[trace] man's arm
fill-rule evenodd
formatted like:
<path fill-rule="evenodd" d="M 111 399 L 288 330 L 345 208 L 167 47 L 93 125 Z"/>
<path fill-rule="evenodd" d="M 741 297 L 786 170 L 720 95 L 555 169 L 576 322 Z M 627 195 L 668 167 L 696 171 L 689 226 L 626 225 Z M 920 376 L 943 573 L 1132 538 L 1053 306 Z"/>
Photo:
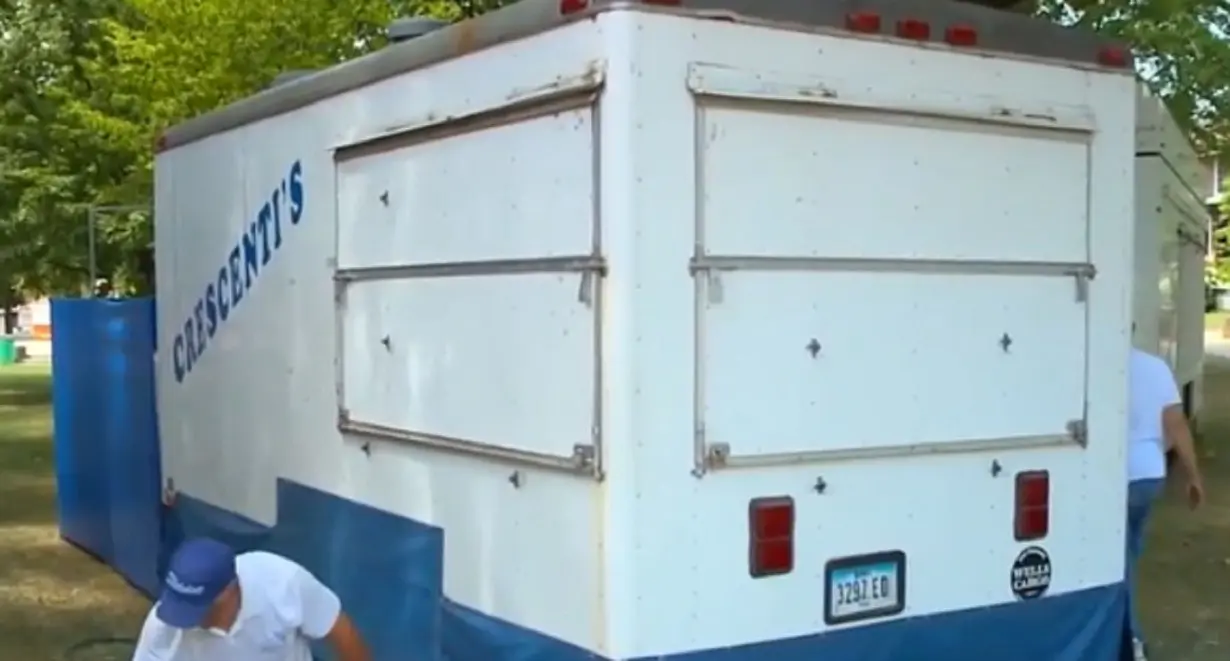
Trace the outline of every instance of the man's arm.
<path fill-rule="evenodd" d="M 339 612 L 334 625 L 325 638 L 335 651 L 340 661 L 370 661 L 370 653 L 364 641 L 348 616 L 343 612 Z"/>
<path fill-rule="evenodd" d="M 1167 449 L 1173 448 L 1189 481 L 1198 484 L 1202 482 L 1192 436 L 1188 422 L 1181 403 L 1165 406 L 1162 415 L 1163 429 Z"/>
<path fill-rule="evenodd" d="M 305 569 L 300 568 L 296 578 L 298 594 L 301 606 L 300 631 L 309 638 L 326 640 L 334 650 L 338 661 L 371 661 L 370 653 L 361 635 L 349 617 L 342 611 L 340 600 L 336 594 Z"/>
<path fill-rule="evenodd" d="M 1177 385 L 1177 379 L 1167 364 L 1159 358 L 1154 362 L 1154 368 L 1149 371 L 1156 403 L 1162 410 L 1162 429 L 1166 451 L 1173 449 L 1178 457 L 1186 475 L 1191 480 L 1198 481 L 1199 473 L 1192 437 L 1183 408 L 1183 401 Z"/>
<path fill-rule="evenodd" d="M 1162 407 L 1161 416 L 1162 429 L 1166 450 L 1173 449 L 1178 458 L 1187 479 L 1187 494 L 1190 506 L 1194 508 L 1200 505 L 1204 498 L 1204 487 L 1198 464 L 1192 434 L 1184 410 L 1182 397 L 1177 386 L 1177 380 L 1167 364 L 1159 359 L 1153 380 L 1158 404 Z"/>
<path fill-rule="evenodd" d="M 180 632 L 164 625 L 154 616 L 156 605 L 148 615 L 142 627 L 134 652 L 133 661 L 173 661 L 180 637 Z"/>

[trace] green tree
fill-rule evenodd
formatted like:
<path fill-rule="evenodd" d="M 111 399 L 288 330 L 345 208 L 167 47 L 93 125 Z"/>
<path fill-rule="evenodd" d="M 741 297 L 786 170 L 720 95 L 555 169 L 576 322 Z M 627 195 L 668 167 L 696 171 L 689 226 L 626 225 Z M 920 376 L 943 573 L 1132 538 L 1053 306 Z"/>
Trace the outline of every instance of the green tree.
<path fill-rule="evenodd" d="M 428 14 L 452 20 L 480 12 L 493 4 L 492 0 L 427 0 L 422 3 L 400 0 L 6 0 L 0 6 L 0 79 L 0 247 L 0 277 L 6 272 L 26 291 L 73 291 L 85 286 L 88 261 L 87 220 L 91 206 L 149 205 L 152 194 L 152 146 L 160 130 L 254 93 L 286 70 L 319 68 L 354 58 L 383 44 L 385 27 L 395 15 Z M 135 283 L 141 254 L 153 237 L 148 213 L 101 214 L 97 223 L 99 271 L 122 287 Z"/>
<path fill-rule="evenodd" d="M 8 283 L 25 290 L 44 291 L 73 290 L 85 285 L 86 239 L 83 211 L 92 193 L 92 183 L 106 177 L 112 165 L 105 155 L 77 147 L 78 132 L 63 121 L 65 104 L 85 89 L 86 82 L 78 62 L 91 54 L 90 45 L 99 37 L 89 19 L 115 10 L 119 4 L 105 0 L 9 0 L 0 15 L 0 115 L 0 269 Z"/>
<path fill-rule="evenodd" d="M 378 44 L 393 7 L 385 0 L 299 0 L 291 1 L 209 0 L 169 2 L 165 0 L 128 0 L 124 10 L 97 20 L 103 39 L 92 55 L 79 61 L 90 92 L 65 103 L 61 121 L 85 134 L 79 138 L 97 153 L 109 152 L 119 167 L 110 170 L 106 181 L 93 182 L 93 203 L 113 205 L 148 205 L 152 194 L 153 144 L 158 133 L 166 127 L 254 93 L 286 70 L 319 68 L 354 57 Z M 122 280 L 136 270 L 140 249 L 152 241 L 150 217 L 145 212 L 104 216 L 99 223 L 103 259 Z"/>
<path fill-rule="evenodd" d="M 1223 152 L 1230 137 L 1230 39 L 1230 8 L 1221 0 L 1040 0 L 1038 14 L 1058 22 L 1094 30 L 1123 40 L 1132 46 L 1138 60 L 1141 75 L 1165 100 L 1177 120 L 1188 129 L 1199 148 L 1206 154 Z"/>

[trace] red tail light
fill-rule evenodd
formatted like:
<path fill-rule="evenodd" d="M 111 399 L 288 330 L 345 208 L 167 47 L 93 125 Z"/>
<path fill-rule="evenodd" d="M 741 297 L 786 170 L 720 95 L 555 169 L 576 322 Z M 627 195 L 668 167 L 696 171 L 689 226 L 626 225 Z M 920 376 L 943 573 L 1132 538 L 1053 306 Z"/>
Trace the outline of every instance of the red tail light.
<path fill-rule="evenodd" d="M 589 4 L 588 0 L 560 0 L 559 7 L 559 13 L 562 15 L 567 15 L 583 11 L 588 8 Z"/>
<path fill-rule="evenodd" d="M 756 578 L 789 573 L 793 568 L 794 505 L 792 498 L 787 496 L 753 499 L 749 506 L 749 573 Z"/>
<path fill-rule="evenodd" d="M 948 28 L 945 33 L 945 41 L 952 46 L 971 47 L 977 45 L 977 32 L 973 27 L 966 25 L 953 25 Z"/>
<path fill-rule="evenodd" d="M 896 35 L 901 38 L 915 40 L 926 40 L 930 38 L 930 26 L 927 22 L 915 19 L 905 19 L 898 22 L 896 26 Z"/>
<path fill-rule="evenodd" d="M 1125 68 L 1129 66 L 1131 59 L 1129 51 L 1123 48 L 1115 46 L 1108 46 L 1099 50 L 1098 55 L 1098 62 L 1104 66 L 1121 68 Z"/>
<path fill-rule="evenodd" d="M 1017 541 L 1028 541 L 1040 539 L 1049 533 L 1049 473 L 1045 471 L 1026 471 L 1017 474 L 1015 484 L 1015 501 L 1014 536 Z"/>
<path fill-rule="evenodd" d="M 879 15 L 871 12 L 857 12 L 846 15 L 846 26 L 850 31 L 865 33 L 878 33 L 881 29 L 881 19 Z"/>

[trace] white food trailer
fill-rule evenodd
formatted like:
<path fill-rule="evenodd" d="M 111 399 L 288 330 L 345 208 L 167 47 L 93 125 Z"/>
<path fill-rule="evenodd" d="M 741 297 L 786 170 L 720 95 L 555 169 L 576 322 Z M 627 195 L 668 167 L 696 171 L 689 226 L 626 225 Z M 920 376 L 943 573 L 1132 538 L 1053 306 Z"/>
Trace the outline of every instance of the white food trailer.
<path fill-rule="evenodd" d="M 1197 419 L 1203 400 L 1205 289 L 1204 274 L 1213 222 L 1206 202 L 1212 177 L 1182 130 L 1162 102 L 1141 85 L 1137 105 L 1136 172 L 1136 222 L 1135 345 L 1161 356 L 1169 363 L 1178 380 L 1189 416 Z"/>
<path fill-rule="evenodd" d="M 167 131 L 156 164 L 160 436 L 171 518 L 183 535 L 213 535 L 245 548 L 272 548 L 300 561 L 337 590 L 381 660 L 483 661 L 601 659 L 794 659 L 1104 661 L 1116 658 L 1123 621 L 1123 446 L 1132 307 L 1134 82 L 1131 56 L 1116 44 L 1029 18 L 948 2 L 527 0 L 287 83 Z"/>

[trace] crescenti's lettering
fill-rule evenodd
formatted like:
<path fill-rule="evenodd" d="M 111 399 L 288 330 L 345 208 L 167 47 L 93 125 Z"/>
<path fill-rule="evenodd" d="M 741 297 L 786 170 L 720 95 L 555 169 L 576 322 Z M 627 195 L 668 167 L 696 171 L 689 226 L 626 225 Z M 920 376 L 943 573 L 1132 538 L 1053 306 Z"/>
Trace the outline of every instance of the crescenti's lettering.
<path fill-rule="evenodd" d="M 235 241 L 217 270 L 210 274 L 198 297 L 192 304 L 173 341 L 172 350 L 173 369 L 177 381 L 182 383 L 207 351 L 211 341 L 226 322 L 232 318 L 247 294 L 283 245 L 286 219 L 290 226 L 298 226 L 304 212 L 303 168 L 300 161 L 295 161 L 267 199 L 246 223 L 244 231 Z"/>

